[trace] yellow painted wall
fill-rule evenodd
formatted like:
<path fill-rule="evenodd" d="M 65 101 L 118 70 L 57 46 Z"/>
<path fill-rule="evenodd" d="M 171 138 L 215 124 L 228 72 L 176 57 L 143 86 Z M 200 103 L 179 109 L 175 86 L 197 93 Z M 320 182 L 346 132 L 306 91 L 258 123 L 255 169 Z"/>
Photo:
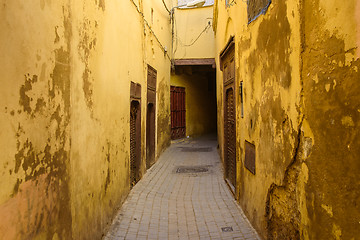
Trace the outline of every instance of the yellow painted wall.
<path fill-rule="evenodd" d="M 343 2 L 318 0 L 304 2 L 304 47 L 302 76 L 304 85 L 304 115 L 310 132 L 313 137 L 313 145 L 311 154 L 305 162 L 308 169 L 308 175 L 306 187 L 306 200 L 303 204 L 306 206 L 308 219 L 304 217 L 304 239 L 360 239 L 360 180 L 359 176 L 360 168 L 360 54 L 360 0 L 352 0 Z"/>
<path fill-rule="evenodd" d="M 216 99 L 214 95 L 215 88 L 213 91 L 208 91 L 208 77 L 203 74 L 187 74 L 185 73 L 177 75 L 173 74 L 171 76 L 171 86 L 184 87 L 185 89 L 186 120 L 186 136 L 190 136 L 192 137 L 202 135 L 208 133 L 216 133 Z"/>
<path fill-rule="evenodd" d="M 173 41 L 173 59 L 206 59 L 215 57 L 215 42 L 214 33 L 212 30 L 212 20 L 213 6 L 202 7 L 189 9 L 183 8 L 178 8 L 174 9 L 174 15 L 173 30 L 174 34 Z M 186 73 L 177 75 L 175 72 L 171 75 L 171 85 L 185 87 L 186 95 L 186 136 L 196 136 L 216 131 L 216 104 L 208 91 L 208 82 L 206 73 L 202 74 L 198 74 Z M 173 0 L 173 6 L 177 6 L 178 0 Z M 191 71 L 191 66 L 186 68 Z"/>
<path fill-rule="evenodd" d="M 267 223 L 265 217 L 268 192 L 272 184 L 283 184 L 286 167 L 291 163 L 297 139 L 297 132 L 300 122 L 298 109 L 300 105 L 300 73 L 299 57 L 300 53 L 299 10 L 297 5 L 286 2 L 274 1 L 266 15 L 261 17 L 251 24 L 247 26 L 247 2 L 239 2 L 229 8 L 225 8 L 225 1 L 217 1 L 217 9 L 218 19 L 216 32 L 217 62 L 218 72 L 217 76 L 218 84 L 218 128 L 220 143 L 223 146 L 223 77 L 219 67 L 219 55 L 231 36 L 235 36 L 235 71 L 236 77 L 235 88 L 237 120 L 237 173 L 236 196 L 243 207 L 246 214 L 259 232 L 264 236 Z M 245 146 L 245 140 L 255 144 L 256 148 L 256 176 L 244 168 Z M 239 90 L 240 80 L 244 84 L 244 117 L 240 118 L 240 105 Z M 223 156 L 223 147 L 221 151 Z"/>
<path fill-rule="evenodd" d="M 174 40 L 173 47 L 174 59 L 182 59 L 205 58 L 215 58 L 215 46 L 214 33 L 212 30 L 212 20 L 213 6 L 208 6 L 204 7 L 192 9 L 175 9 L 174 14 Z M 174 7 L 178 2 L 175 0 Z"/>
<path fill-rule="evenodd" d="M 359 1 L 349 1 L 345 4 L 319 0 L 315 1 L 298 1 L 292 0 L 272 2 L 266 14 L 249 24 L 247 18 L 247 2 L 239 1 L 229 7 L 225 8 L 225 0 L 219 0 L 215 2 L 214 17 L 214 26 L 216 42 L 218 113 L 218 133 L 222 156 L 224 151 L 223 146 L 223 74 L 219 68 L 219 55 L 231 36 L 235 36 L 235 47 L 236 75 L 235 90 L 237 109 L 237 173 L 236 196 L 248 217 L 260 234 L 266 239 L 355 239 L 359 236 L 358 219 L 360 215 L 358 204 L 360 194 L 359 179 L 355 177 L 360 169 L 358 158 L 359 140 L 359 132 L 356 128 L 359 123 L 359 55 L 357 50 L 359 46 Z M 246 140 L 256 145 L 256 175 L 251 174 L 244 166 L 245 151 L 244 146 Z M 244 85 L 244 118 L 240 118 L 240 102 L 238 89 L 241 80 Z"/>
<path fill-rule="evenodd" d="M 156 159 L 170 144 L 170 119 L 169 115 L 170 111 L 170 90 L 171 48 L 171 34 L 170 17 L 163 4 L 162 1 L 154 0 L 143 1 L 143 11 L 148 22 L 156 36 L 150 32 L 148 26 L 145 35 L 145 62 L 157 70 L 157 103 L 156 110 L 157 114 L 156 125 L 157 126 L 156 133 L 157 144 L 156 145 Z M 171 6 L 171 0 L 164 1 L 168 7 Z M 153 9 L 153 20 L 151 23 L 151 9 Z"/>
<path fill-rule="evenodd" d="M 1 172 L 0 177 L 1 184 L 0 193 L 0 239 L 18 239 L 51 238 L 55 235 L 62 239 L 71 238 L 71 213 L 70 204 L 71 192 L 69 182 L 70 151 L 71 109 L 70 85 L 71 79 L 70 60 L 70 41 L 72 29 L 70 21 L 70 7 L 67 1 L 45 1 L 8 1 L 2 0 L 0 12 L 0 47 L 2 56 L 0 60 L 1 83 L 0 98 L 0 142 L 1 146 L 0 157 Z"/>
<path fill-rule="evenodd" d="M 138 8 L 149 22 L 150 10 L 147 6 L 153 6 L 154 20 L 153 31 L 159 40 L 155 39 L 131 0 L 121 1 L 53 1 L 43 0 L 35 2 L 12 1 L 2 0 L 0 11 L 0 48 L 3 56 L 0 60 L 1 83 L 0 120 L 0 142 L 2 147 L 0 153 L 0 179 L 2 183 L 0 191 L 0 239 L 100 239 L 107 225 L 111 223 L 112 216 L 130 191 L 129 174 L 129 161 L 130 81 L 140 83 L 142 87 L 142 145 L 145 147 L 147 63 L 157 70 L 157 157 L 170 143 L 170 86 L 170 57 L 164 53 L 163 47 L 171 47 L 171 30 L 169 24 L 169 16 L 164 7 L 154 0 L 143 0 Z M 146 152 L 143 147 L 141 175 L 145 173 Z"/>

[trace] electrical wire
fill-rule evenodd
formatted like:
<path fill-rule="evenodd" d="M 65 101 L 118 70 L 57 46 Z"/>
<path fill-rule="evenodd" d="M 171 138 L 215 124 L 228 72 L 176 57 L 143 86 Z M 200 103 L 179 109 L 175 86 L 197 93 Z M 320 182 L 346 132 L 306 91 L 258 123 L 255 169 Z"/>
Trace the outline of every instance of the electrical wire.
<path fill-rule="evenodd" d="M 204 32 L 208 31 L 208 29 L 212 27 L 212 25 L 209 21 L 205 28 L 204 28 L 196 38 L 197 39 L 193 40 L 190 44 L 183 44 L 181 40 L 178 36 L 177 22 L 175 16 L 174 18 L 174 13 L 175 13 L 172 8 L 172 11 L 170 11 L 170 16 L 172 27 L 172 55 L 174 56 L 178 49 L 178 47 L 179 43 L 182 47 L 189 47 L 194 45 L 199 39 Z M 207 20 L 209 19 L 213 20 L 213 18 L 212 17 L 208 17 Z"/>
<path fill-rule="evenodd" d="M 211 26 L 211 24 L 208 24 L 202 31 L 198 36 L 192 43 L 183 45 L 185 47 L 189 47 L 193 45 L 194 45 L 204 32 L 206 32 Z"/>
<path fill-rule="evenodd" d="M 130 0 L 133 4 L 135 7 L 137 11 L 140 15 L 144 21 L 145 25 L 146 24 L 150 31 L 153 35 L 162 49 L 169 59 L 170 61 L 171 59 L 171 58 L 168 54 L 166 49 L 162 44 L 155 33 L 152 29 L 152 28 L 145 18 L 144 14 L 141 11 L 134 1 L 135 0 Z"/>
<path fill-rule="evenodd" d="M 167 4 L 163 1 L 165 0 L 162 0 L 164 6 L 168 13 L 171 14 L 171 12 L 166 5 Z"/>
<path fill-rule="evenodd" d="M 178 43 L 179 40 L 181 46 L 185 47 L 189 47 L 195 44 L 199 39 L 204 32 L 208 31 L 209 27 L 210 29 L 212 25 L 211 26 L 210 21 L 206 26 L 200 33 L 196 38 L 197 39 L 193 40 L 190 44 L 183 44 L 180 38 L 179 37 L 178 38 L 176 33 L 176 36 L 177 37 L 175 37 Z M 177 49 L 177 46 L 176 47 Z"/>

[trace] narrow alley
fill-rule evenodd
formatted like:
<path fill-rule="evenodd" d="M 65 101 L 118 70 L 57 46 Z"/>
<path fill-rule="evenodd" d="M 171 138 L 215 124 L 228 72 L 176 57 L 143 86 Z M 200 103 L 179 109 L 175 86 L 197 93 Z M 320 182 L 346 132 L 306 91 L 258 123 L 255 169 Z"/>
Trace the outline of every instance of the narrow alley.
<path fill-rule="evenodd" d="M 187 139 L 174 142 L 164 153 L 155 164 L 131 191 L 128 198 L 115 218 L 105 240 L 126 239 L 260 239 L 235 200 L 226 183 L 223 179 L 223 173 L 220 159 L 217 150 L 217 143 L 216 136 L 207 136 L 194 139 Z"/>
<path fill-rule="evenodd" d="M 177 239 L 347 240 L 360 240 L 360 0 L 75 0 L 0 0 L 0 240 L 70 240 Z"/>

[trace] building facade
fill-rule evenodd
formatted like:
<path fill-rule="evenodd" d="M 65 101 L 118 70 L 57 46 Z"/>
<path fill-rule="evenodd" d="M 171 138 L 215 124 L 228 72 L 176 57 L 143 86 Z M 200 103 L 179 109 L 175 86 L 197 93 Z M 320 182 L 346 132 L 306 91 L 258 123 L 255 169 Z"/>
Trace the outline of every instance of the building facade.
<path fill-rule="evenodd" d="M 213 17 L 213 1 L 207 0 L 202 8 L 191 8 L 185 7 L 175 8 L 172 15 L 173 49 L 173 60 L 170 83 L 172 88 L 171 98 L 172 126 L 172 138 L 175 139 L 187 136 L 192 137 L 207 134 L 216 133 L 216 85 L 215 62 L 215 43 L 214 32 L 212 31 Z M 192 1 L 186 0 L 174 0 L 174 6 L 181 6 L 186 3 Z M 178 95 L 183 97 L 178 98 Z"/>
<path fill-rule="evenodd" d="M 148 0 L 107 1 L 103 0 L 87 1 L 14 1 L 2 0 L 0 14 L 1 83 L 0 106 L 0 140 L 1 144 L 0 159 L 0 239 L 100 239 L 115 213 L 128 194 L 132 185 L 136 183 L 170 143 L 170 65 L 171 31 L 168 14 L 160 1 Z"/>
<path fill-rule="evenodd" d="M 359 83 L 360 1 L 349 1 L 343 2 L 316 0 L 292 1 L 251 0 L 247 1 L 225 0 L 216 0 L 214 7 L 214 27 L 216 43 L 218 131 L 221 154 L 224 164 L 225 176 L 236 197 L 251 222 L 264 239 L 356 239 L 360 236 L 358 220 L 360 216 L 359 205 L 360 181 L 358 175 L 360 169 L 359 160 L 359 117 L 360 87 Z"/>
<path fill-rule="evenodd" d="M 100 239 L 130 191 L 174 139 L 217 132 L 225 179 L 250 221 L 264 239 L 357 239 L 360 234 L 360 160 L 360 72 L 360 1 L 290 0 L 207 0 L 203 8 L 188 8 L 184 6 L 189 0 L 149 0 L 41 1 L 0 0 L 0 67 L 1 77 L 0 100 L 0 239 Z"/>

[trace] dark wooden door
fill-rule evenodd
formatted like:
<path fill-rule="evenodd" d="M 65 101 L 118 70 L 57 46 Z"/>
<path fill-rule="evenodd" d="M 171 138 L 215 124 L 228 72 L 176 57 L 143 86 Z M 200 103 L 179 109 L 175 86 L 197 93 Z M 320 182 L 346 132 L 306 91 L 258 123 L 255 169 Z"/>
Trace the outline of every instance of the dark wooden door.
<path fill-rule="evenodd" d="M 171 139 L 175 139 L 184 138 L 186 135 L 186 120 L 185 93 L 185 88 L 183 87 L 179 87 L 171 86 L 171 135 Z"/>
<path fill-rule="evenodd" d="M 132 188 L 140 179 L 140 175 L 141 153 L 141 114 L 140 105 L 138 101 L 131 101 L 130 114 L 130 184 Z"/>
<path fill-rule="evenodd" d="M 147 146 L 146 149 L 147 156 L 146 163 L 147 169 L 151 167 L 154 164 L 155 160 L 155 106 L 151 103 L 149 103 L 147 107 L 147 127 L 146 132 L 147 130 L 146 137 Z"/>
<path fill-rule="evenodd" d="M 230 185 L 232 185 L 232 190 L 234 190 L 236 185 L 236 116 L 235 93 L 235 67 L 234 50 L 234 46 L 227 49 L 222 58 L 223 63 L 224 85 L 224 150 L 224 159 L 225 177 Z"/>
<path fill-rule="evenodd" d="M 156 125 L 155 127 L 156 113 L 156 88 L 157 76 L 157 72 L 154 68 L 149 65 L 148 65 L 147 88 L 147 108 L 146 131 L 146 165 L 147 169 L 151 167 L 154 163 L 155 161 L 155 131 Z"/>
<path fill-rule="evenodd" d="M 225 106 L 226 110 L 226 116 L 224 126 L 225 124 L 225 143 L 226 147 L 225 152 L 225 163 L 226 177 L 233 186 L 237 185 L 236 184 L 236 146 L 235 117 L 234 94 L 233 88 L 229 88 L 226 93 L 226 101 Z"/>

